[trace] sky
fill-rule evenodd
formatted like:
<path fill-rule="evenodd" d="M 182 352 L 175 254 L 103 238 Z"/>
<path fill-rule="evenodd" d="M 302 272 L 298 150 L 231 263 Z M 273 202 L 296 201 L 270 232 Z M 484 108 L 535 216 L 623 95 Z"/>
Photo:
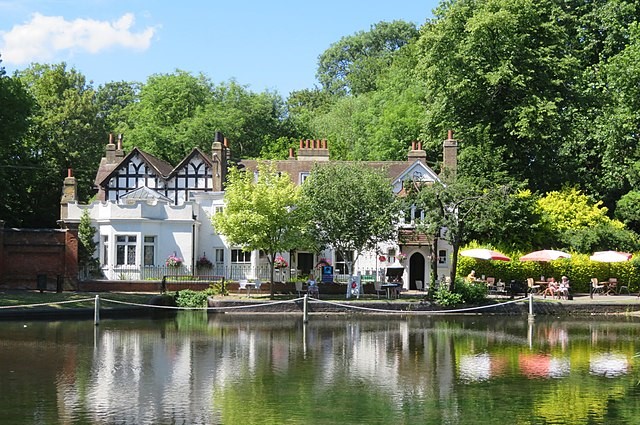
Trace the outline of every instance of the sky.
<path fill-rule="evenodd" d="M 132 81 L 145 82 L 152 74 L 169 74 L 179 69 L 196 75 L 202 73 L 218 84 L 232 79 L 255 92 L 272 91 L 286 97 L 292 91 L 318 86 L 315 76 L 319 54 L 343 37 L 370 30 L 372 25 L 381 21 L 404 20 L 420 26 L 430 17 L 439 0 L 325 0 L 321 1 L 289 0 L 182 0 L 0 0 L 0 64 L 9 74 L 26 68 L 32 63 L 67 63 L 68 68 L 75 68 L 96 86 L 113 81 Z"/>

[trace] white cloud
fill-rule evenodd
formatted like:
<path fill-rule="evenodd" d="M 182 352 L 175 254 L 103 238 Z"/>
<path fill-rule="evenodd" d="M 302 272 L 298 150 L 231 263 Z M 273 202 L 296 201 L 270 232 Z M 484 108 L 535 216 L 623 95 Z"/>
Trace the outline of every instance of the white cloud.
<path fill-rule="evenodd" d="M 94 54 L 112 47 L 119 46 L 127 49 L 144 50 L 150 46 L 151 40 L 155 32 L 155 28 L 147 27 L 141 32 L 131 32 L 135 20 L 133 14 L 127 13 L 114 22 L 86 19 L 77 19 L 69 22 L 60 16 L 45 16 L 36 12 L 30 21 L 22 25 L 17 25 L 7 32 L 0 32 L 0 52 L 3 61 L 8 64 L 21 65 L 36 61 L 45 61 L 53 59 L 60 52 L 73 52 L 84 51 Z"/>

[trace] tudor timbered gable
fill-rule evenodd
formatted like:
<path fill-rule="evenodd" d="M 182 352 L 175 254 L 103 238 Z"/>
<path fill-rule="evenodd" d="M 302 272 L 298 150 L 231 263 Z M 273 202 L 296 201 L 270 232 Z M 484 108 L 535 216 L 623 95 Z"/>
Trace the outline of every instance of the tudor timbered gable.
<path fill-rule="evenodd" d="M 162 178 L 155 169 L 148 164 L 139 153 L 136 152 L 123 161 L 118 168 L 117 167 L 108 178 L 105 187 L 105 200 L 110 201 L 116 201 L 126 194 L 142 187 L 147 187 L 155 190 L 165 195 L 165 184 Z"/>
<path fill-rule="evenodd" d="M 174 205 L 180 205 L 190 200 L 192 192 L 212 192 L 212 162 L 200 150 L 195 149 L 177 166 L 173 169 L 169 164 L 135 148 L 131 153 L 122 160 L 101 183 L 104 193 L 104 201 L 118 201 L 127 194 L 144 187 L 151 189 L 171 200 Z"/>

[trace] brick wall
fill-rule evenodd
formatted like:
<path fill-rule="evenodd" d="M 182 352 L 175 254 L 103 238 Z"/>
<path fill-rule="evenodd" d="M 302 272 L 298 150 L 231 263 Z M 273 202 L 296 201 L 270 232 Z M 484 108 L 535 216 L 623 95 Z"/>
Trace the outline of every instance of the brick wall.
<path fill-rule="evenodd" d="M 76 230 L 42 229 L 6 229 L 2 227 L 0 222 L 0 289 L 37 289 L 38 275 L 46 276 L 47 290 L 56 290 L 59 276 L 64 290 L 76 289 L 78 272 L 78 236 Z"/>

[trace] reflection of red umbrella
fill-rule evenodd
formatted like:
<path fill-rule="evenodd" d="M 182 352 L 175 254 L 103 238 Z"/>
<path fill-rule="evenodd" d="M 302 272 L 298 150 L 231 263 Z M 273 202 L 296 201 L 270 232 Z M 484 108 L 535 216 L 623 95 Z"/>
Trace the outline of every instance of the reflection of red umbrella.
<path fill-rule="evenodd" d="M 539 251 L 535 251 L 520 257 L 520 261 L 528 261 L 547 262 L 555 260 L 562 258 L 571 258 L 571 255 L 567 253 L 562 251 L 552 250 L 541 250 Z"/>
<path fill-rule="evenodd" d="M 505 255 L 499 252 L 487 249 L 482 248 L 478 248 L 474 249 L 470 249 L 459 252 L 461 256 L 479 259 L 488 260 L 510 261 L 511 259 Z"/>
<path fill-rule="evenodd" d="M 570 363 L 568 358 L 555 358 L 548 354 L 527 354 L 521 353 L 519 356 L 519 366 L 522 373 L 529 378 L 558 378 L 567 375 L 570 371 Z"/>
<path fill-rule="evenodd" d="M 628 261 L 632 258 L 632 254 L 630 253 L 614 251 L 599 251 L 590 256 L 590 260 L 600 262 L 612 263 L 615 262 L 624 262 Z"/>
<path fill-rule="evenodd" d="M 549 371 L 551 356 L 544 354 L 519 354 L 518 360 L 520 369 L 523 374 L 530 378 L 540 378 L 549 376 Z"/>

